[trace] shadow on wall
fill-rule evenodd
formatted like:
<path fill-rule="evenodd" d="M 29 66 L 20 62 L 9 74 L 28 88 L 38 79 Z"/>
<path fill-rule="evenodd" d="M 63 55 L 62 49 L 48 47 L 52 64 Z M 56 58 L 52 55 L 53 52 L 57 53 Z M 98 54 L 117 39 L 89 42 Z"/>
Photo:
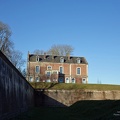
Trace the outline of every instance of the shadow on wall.
<path fill-rule="evenodd" d="M 68 107 L 62 103 L 61 103 L 58 101 L 46 95 L 45 95 L 44 91 L 45 93 L 44 89 L 40 89 L 42 90 L 35 90 L 35 106 L 38 107 L 42 107 L 40 106 L 45 107 Z"/>
<path fill-rule="evenodd" d="M 120 100 L 81 100 L 83 101 L 79 101 L 69 107 L 38 107 L 34 108 L 26 113 L 12 120 L 66 120 L 64 119 L 69 120 L 120 120 Z"/>

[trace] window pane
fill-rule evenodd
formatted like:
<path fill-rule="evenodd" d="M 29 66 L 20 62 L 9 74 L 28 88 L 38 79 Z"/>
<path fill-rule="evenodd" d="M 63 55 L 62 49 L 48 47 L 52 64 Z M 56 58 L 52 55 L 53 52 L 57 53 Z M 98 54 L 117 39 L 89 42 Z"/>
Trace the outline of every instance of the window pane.
<path fill-rule="evenodd" d="M 77 59 L 77 63 L 80 63 L 80 59 Z"/>
<path fill-rule="evenodd" d="M 51 70 L 53 68 L 50 66 L 48 66 L 48 70 Z"/>
<path fill-rule="evenodd" d="M 51 80 L 49 79 L 47 79 L 46 82 L 51 82 Z"/>
<path fill-rule="evenodd" d="M 66 83 L 69 83 L 69 78 L 66 78 Z"/>
<path fill-rule="evenodd" d="M 84 77 L 82 80 L 82 83 L 86 83 L 86 79 Z"/>
<path fill-rule="evenodd" d="M 73 78 L 72 81 L 72 83 L 75 83 L 75 78 Z"/>
<path fill-rule="evenodd" d="M 39 82 L 39 77 L 36 77 L 36 82 Z"/>
<path fill-rule="evenodd" d="M 36 61 L 39 61 L 39 56 L 36 56 Z"/>
<path fill-rule="evenodd" d="M 47 72 L 47 76 L 50 76 L 50 72 Z"/>
<path fill-rule="evenodd" d="M 40 69 L 39 71 L 39 66 L 36 66 L 36 72 L 39 73 Z"/>
<path fill-rule="evenodd" d="M 60 67 L 60 73 L 63 73 L 63 67 Z"/>
<path fill-rule="evenodd" d="M 77 68 L 77 74 L 80 74 L 80 68 Z"/>
<path fill-rule="evenodd" d="M 63 83 L 64 81 L 63 80 L 65 79 L 62 78 L 57 79 L 59 80 L 59 83 Z"/>
<path fill-rule="evenodd" d="M 33 82 L 33 77 L 29 77 L 29 81 L 32 82 Z"/>
<path fill-rule="evenodd" d="M 60 58 L 60 62 L 63 63 L 64 62 L 64 58 Z"/>

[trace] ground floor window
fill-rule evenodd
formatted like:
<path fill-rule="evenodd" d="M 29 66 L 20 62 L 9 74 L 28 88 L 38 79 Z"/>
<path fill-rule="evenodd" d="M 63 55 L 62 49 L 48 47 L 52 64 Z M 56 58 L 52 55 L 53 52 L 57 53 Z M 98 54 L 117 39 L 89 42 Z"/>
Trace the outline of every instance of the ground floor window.
<path fill-rule="evenodd" d="M 36 83 L 37 82 L 41 81 L 39 79 L 39 77 L 36 77 L 35 81 L 36 79 Z"/>
<path fill-rule="evenodd" d="M 58 79 L 59 83 L 63 83 L 64 82 L 64 78 L 61 77 Z"/>
<path fill-rule="evenodd" d="M 51 80 L 49 79 L 47 79 L 46 82 L 51 82 Z"/>
<path fill-rule="evenodd" d="M 84 83 L 86 83 L 86 78 L 82 78 L 82 83 L 86 84 Z"/>
<path fill-rule="evenodd" d="M 72 83 L 75 83 L 76 82 L 74 77 L 73 79 L 72 77 Z"/>
<path fill-rule="evenodd" d="M 33 77 L 31 75 L 29 78 L 29 82 L 33 82 Z"/>
<path fill-rule="evenodd" d="M 69 83 L 69 78 L 66 78 L 66 83 Z"/>

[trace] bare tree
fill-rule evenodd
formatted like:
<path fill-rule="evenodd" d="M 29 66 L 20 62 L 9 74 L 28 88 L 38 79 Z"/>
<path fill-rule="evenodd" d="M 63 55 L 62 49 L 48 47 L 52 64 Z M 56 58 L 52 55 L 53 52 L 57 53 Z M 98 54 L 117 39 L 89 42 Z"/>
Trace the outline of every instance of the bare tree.
<path fill-rule="evenodd" d="M 24 77 L 26 78 L 27 77 L 27 73 L 26 69 L 23 69 L 21 72 Z"/>
<path fill-rule="evenodd" d="M 34 52 L 34 54 L 38 55 L 42 55 L 46 52 L 43 50 L 36 49 Z"/>
<path fill-rule="evenodd" d="M 68 54 L 72 54 L 72 53 L 74 49 L 72 46 L 68 45 L 53 45 L 50 49 L 49 51 L 48 49 L 48 54 L 60 55 L 64 56 Z"/>
<path fill-rule="evenodd" d="M 10 60 L 16 68 L 17 68 L 21 71 L 22 68 L 25 62 L 25 61 L 22 57 L 22 52 L 18 51 L 19 50 L 14 50 L 12 54 L 12 56 Z"/>
<path fill-rule="evenodd" d="M 8 25 L 1 22 L 0 23 L 0 49 L 6 56 L 6 58 L 7 56 L 9 60 L 13 63 L 15 67 L 19 69 L 21 72 L 22 67 L 24 66 L 25 60 L 22 59 L 22 53 L 19 51 L 14 49 L 14 43 L 10 40 L 11 32 L 11 31 Z"/>
<path fill-rule="evenodd" d="M 9 26 L 1 22 L 0 23 L 0 49 L 10 60 L 12 51 L 14 47 L 14 46 L 13 42 L 10 40 L 11 32 Z"/>

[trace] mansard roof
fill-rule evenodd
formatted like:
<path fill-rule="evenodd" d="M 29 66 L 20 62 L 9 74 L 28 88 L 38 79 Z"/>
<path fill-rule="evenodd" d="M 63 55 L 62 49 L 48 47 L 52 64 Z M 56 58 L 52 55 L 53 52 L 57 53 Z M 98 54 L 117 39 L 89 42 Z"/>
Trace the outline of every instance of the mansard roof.
<path fill-rule="evenodd" d="M 77 63 L 77 59 L 79 58 L 80 60 L 80 64 L 88 64 L 87 59 L 86 61 L 85 57 L 80 57 L 76 56 L 78 57 L 70 56 L 60 56 L 46 55 L 41 55 L 29 54 L 29 59 L 28 57 L 29 60 L 28 61 L 32 62 L 36 62 L 37 59 L 39 63 L 40 62 L 49 62 L 56 63 L 60 63 L 60 59 L 63 58 L 64 60 L 63 64 L 64 63 Z"/>

